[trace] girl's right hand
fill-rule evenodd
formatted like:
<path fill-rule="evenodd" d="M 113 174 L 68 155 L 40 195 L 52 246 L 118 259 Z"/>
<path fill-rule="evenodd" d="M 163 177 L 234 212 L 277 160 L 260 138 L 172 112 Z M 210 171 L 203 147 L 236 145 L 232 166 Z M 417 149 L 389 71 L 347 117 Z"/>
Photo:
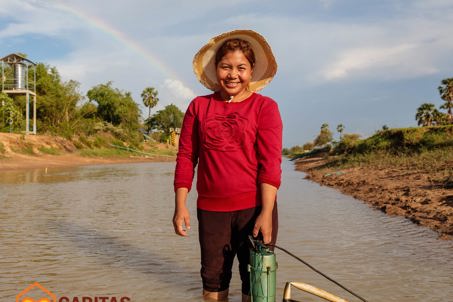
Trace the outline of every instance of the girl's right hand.
<path fill-rule="evenodd" d="M 175 210 L 173 218 L 173 223 L 174 229 L 176 234 L 182 236 L 187 236 L 190 229 L 190 215 L 188 210 L 186 206 L 181 206 L 179 207 L 175 207 Z"/>

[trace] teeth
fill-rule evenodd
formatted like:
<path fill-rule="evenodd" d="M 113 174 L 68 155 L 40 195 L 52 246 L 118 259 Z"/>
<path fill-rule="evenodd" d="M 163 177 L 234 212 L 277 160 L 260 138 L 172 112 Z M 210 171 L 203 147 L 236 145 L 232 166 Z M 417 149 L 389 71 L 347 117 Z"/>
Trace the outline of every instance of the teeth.
<path fill-rule="evenodd" d="M 225 83 L 227 87 L 237 87 L 235 86 L 239 85 L 239 83 L 231 82 L 227 82 L 229 83 Z"/>

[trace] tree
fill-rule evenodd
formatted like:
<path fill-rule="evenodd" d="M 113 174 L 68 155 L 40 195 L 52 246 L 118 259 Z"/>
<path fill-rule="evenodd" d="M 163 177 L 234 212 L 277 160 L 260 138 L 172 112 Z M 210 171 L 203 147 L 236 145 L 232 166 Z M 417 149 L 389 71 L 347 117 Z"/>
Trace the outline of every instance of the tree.
<path fill-rule="evenodd" d="M 77 112 L 77 104 L 83 98 L 78 91 L 79 83 L 72 80 L 63 83 L 59 74 L 56 68 L 40 63 L 36 67 L 36 91 L 38 96 L 37 109 L 37 114 L 38 118 L 42 123 L 44 130 L 49 129 L 58 129 L 62 123 L 70 123 L 74 118 Z"/>
<path fill-rule="evenodd" d="M 168 105 L 162 110 L 157 111 L 153 116 L 145 121 L 145 122 L 149 129 L 155 129 L 163 131 L 166 136 L 170 135 L 171 129 L 181 128 L 184 114 L 175 104 Z"/>
<path fill-rule="evenodd" d="M 342 133 L 344 130 L 344 126 L 343 124 L 339 124 L 336 129 L 339 134 L 340 138 L 341 141 L 342 138 Z"/>
<path fill-rule="evenodd" d="M 434 114 L 434 123 L 437 125 L 447 125 L 451 123 L 450 118 L 450 116 L 446 113 L 441 112 L 437 110 L 436 110 Z"/>
<path fill-rule="evenodd" d="M 440 95 L 440 97 L 446 102 L 439 108 L 442 109 L 446 109 L 448 117 L 449 123 L 453 123 L 453 115 L 452 111 L 453 107 L 453 78 L 442 79 L 441 84 L 438 88 Z"/>
<path fill-rule="evenodd" d="M 142 99 L 145 106 L 149 108 L 148 119 L 149 119 L 151 115 L 151 109 L 155 107 L 157 104 L 159 100 L 158 96 L 158 92 L 155 88 L 151 87 L 146 87 L 141 94 Z"/>
<path fill-rule="evenodd" d="M 116 88 L 112 88 L 112 82 L 106 82 L 108 83 L 98 85 L 92 88 L 87 92 L 87 96 L 90 102 L 94 102 L 97 103 L 97 116 L 103 120 L 116 126 L 120 126 L 127 130 L 134 131 L 139 129 L 140 125 L 139 120 L 140 114 L 140 110 L 138 106 L 134 101 L 130 93 L 128 92 L 123 92 Z"/>
<path fill-rule="evenodd" d="M 438 114 L 438 110 L 436 109 L 434 104 L 430 103 L 424 103 L 418 107 L 415 118 L 417 121 L 418 125 L 425 126 L 430 126 L 432 125 L 435 118 Z"/>
<path fill-rule="evenodd" d="M 22 123 L 23 119 L 21 110 L 15 105 L 13 100 L 4 93 L 0 93 L 0 129 L 5 128 L 3 129 L 9 128 L 10 132 L 14 128 L 20 128 Z"/>
<path fill-rule="evenodd" d="M 97 114 L 97 106 L 90 102 L 88 102 L 84 104 L 79 108 L 79 115 L 83 118 L 88 119 L 92 119 L 96 118 Z"/>
<path fill-rule="evenodd" d="M 326 144 L 332 141 L 333 137 L 332 133 L 329 128 L 329 126 L 327 123 L 323 123 L 325 124 L 322 124 L 321 129 L 319 135 L 315 138 L 314 143 L 315 146 L 321 146 Z"/>

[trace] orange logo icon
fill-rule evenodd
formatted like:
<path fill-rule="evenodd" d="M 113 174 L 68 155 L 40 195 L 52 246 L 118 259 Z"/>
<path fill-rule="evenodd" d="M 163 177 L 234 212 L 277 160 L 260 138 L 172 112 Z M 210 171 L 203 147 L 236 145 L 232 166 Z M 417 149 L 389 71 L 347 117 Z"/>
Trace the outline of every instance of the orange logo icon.
<path fill-rule="evenodd" d="M 35 282 L 29 286 L 18 294 L 16 297 L 16 302 L 57 302 L 56 296 L 37 282 Z"/>

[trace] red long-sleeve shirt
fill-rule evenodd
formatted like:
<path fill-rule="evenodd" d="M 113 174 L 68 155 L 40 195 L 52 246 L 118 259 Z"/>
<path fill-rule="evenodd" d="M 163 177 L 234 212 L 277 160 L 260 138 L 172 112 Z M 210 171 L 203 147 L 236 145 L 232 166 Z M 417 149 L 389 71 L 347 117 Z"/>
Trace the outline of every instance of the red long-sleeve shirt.
<path fill-rule="evenodd" d="M 175 191 L 182 186 L 191 190 L 194 170 L 198 162 L 197 181 L 197 190 L 198 194 L 197 207 L 204 210 L 215 211 L 233 211 L 255 207 L 261 204 L 260 189 L 260 183 L 266 183 L 279 188 L 281 179 L 282 123 L 277 103 L 270 98 L 254 93 L 244 101 L 227 103 L 221 99 L 217 93 L 209 95 L 197 97 L 190 103 L 185 115 L 181 132 L 174 182 Z"/>

